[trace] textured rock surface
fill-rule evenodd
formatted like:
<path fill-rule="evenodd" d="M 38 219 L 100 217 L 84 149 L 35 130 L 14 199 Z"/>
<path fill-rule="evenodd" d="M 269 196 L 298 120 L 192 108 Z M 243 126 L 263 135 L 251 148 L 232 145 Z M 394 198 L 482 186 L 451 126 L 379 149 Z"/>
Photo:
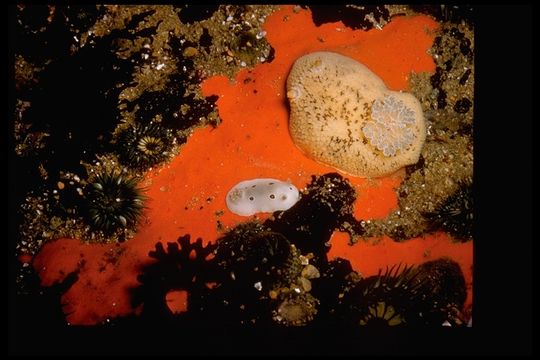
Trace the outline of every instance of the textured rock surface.
<path fill-rule="evenodd" d="M 389 90 L 381 79 L 362 64 L 350 58 L 331 52 L 314 52 L 298 59 L 293 66 L 287 81 L 287 95 L 291 107 L 289 129 L 294 142 L 305 153 L 310 157 L 352 175 L 366 177 L 378 177 L 388 175 L 403 167 L 417 162 L 426 136 L 424 118 L 419 101 L 411 94 Z"/>

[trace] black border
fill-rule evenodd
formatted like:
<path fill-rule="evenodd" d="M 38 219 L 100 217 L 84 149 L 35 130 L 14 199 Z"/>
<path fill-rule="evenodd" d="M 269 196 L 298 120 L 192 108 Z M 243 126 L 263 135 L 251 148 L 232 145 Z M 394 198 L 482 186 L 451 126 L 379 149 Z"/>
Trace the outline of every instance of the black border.
<path fill-rule="evenodd" d="M 124 354 L 143 355 L 166 354 L 303 354 L 320 355 L 343 354 L 383 354 L 526 355 L 532 353 L 532 239 L 532 137 L 538 133 L 532 129 L 532 81 L 534 73 L 532 48 L 533 40 L 532 18 L 538 9 L 530 5 L 508 6 L 476 6 L 475 28 L 476 72 L 475 119 L 475 218 L 476 224 L 474 265 L 475 279 L 473 329 L 403 330 L 379 333 L 358 331 L 353 333 L 338 329 L 288 329 L 279 332 L 251 329 L 194 329 L 170 328 L 166 326 L 141 328 L 59 327 L 49 324 L 27 324 L 18 321 L 24 309 L 19 308 L 14 293 L 12 244 L 8 241 L 9 287 L 9 354 Z M 15 207 L 12 191 L 17 181 L 13 164 L 13 142 L 9 136 L 8 163 L 8 214 L 13 214 Z M 8 225 L 10 240 L 16 230 Z M 14 89 L 10 80 L 10 107 Z M 13 26 L 11 16 L 7 26 Z M 9 123 L 8 134 L 13 131 Z"/>
<path fill-rule="evenodd" d="M 504 5 L 477 6 L 475 49 L 476 90 L 475 99 L 475 169 L 474 184 L 476 233 L 475 238 L 474 268 L 475 284 L 473 319 L 476 344 L 487 353 L 494 355 L 532 354 L 532 190 L 532 122 L 533 41 L 532 17 L 535 9 L 529 5 L 510 6 Z"/>

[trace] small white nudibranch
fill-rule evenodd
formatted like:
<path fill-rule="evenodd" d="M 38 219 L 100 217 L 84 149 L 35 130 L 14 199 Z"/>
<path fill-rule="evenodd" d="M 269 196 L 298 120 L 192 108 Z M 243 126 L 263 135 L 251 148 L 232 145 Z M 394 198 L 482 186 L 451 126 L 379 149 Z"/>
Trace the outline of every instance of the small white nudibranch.
<path fill-rule="evenodd" d="M 238 215 L 249 216 L 259 212 L 266 212 L 283 211 L 289 209 L 298 201 L 300 196 L 297 188 L 290 183 L 270 178 L 262 178 L 243 181 L 235 185 L 228 193 L 226 197 L 226 203 L 229 210 Z"/>

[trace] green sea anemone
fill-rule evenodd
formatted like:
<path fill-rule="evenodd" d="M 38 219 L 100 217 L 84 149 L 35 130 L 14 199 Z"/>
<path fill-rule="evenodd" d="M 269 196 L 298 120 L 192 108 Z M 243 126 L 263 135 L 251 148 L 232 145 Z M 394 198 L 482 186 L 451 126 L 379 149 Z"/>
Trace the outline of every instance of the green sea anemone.
<path fill-rule="evenodd" d="M 105 172 L 96 176 L 93 182 L 88 185 L 87 197 L 88 203 L 88 209 L 87 214 L 90 225 L 95 229 L 110 233 L 122 227 L 126 228 L 136 225 L 139 220 L 144 208 L 144 202 L 146 198 L 142 193 L 142 189 L 139 188 L 136 180 L 115 172 Z"/>

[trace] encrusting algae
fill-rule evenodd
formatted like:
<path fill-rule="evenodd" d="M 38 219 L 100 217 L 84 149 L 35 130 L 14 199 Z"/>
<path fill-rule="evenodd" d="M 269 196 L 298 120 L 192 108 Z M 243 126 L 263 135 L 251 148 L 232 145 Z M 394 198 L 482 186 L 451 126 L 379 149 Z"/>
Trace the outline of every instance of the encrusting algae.
<path fill-rule="evenodd" d="M 295 60 L 306 54 L 321 51 L 334 52 L 361 62 L 382 79 L 391 91 L 408 91 L 408 81 L 411 73 L 433 73 L 436 66 L 428 52 L 439 24 L 428 16 L 396 16 L 382 28 L 366 31 L 347 28 L 341 22 L 324 24 L 318 27 L 313 24 L 310 11 L 290 6 L 283 6 L 266 18 L 262 26 L 265 38 L 274 50 L 272 61 L 240 70 L 233 79 L 217 75 L 202 81 L 201 88 L 204 96 L 218 95 L 217 104 L 221 124 L 199 128 L 188 135 L 178 154 L 166 165 L 147 172 L 141 184 L 148 198 L 143 221 L 134 237 L 124 243 L 84 244 L 74 239 L 63 238 L 46 244 L 34 259 L 32 265 L 40 277 L 42 286 L 49 286 L 77 270 L 79 278 L 62 296 L 67 321 L 72 324 L 96 324 L 111 318 L 140 312 L 140 308 L 132 308 L 127 290 L 138 286 L 137 275 L 141 266 L 150 262 L 148 255 L 157 242 L 175 239 L 181 234 L 190 234 L 192 239 L 202 238 L 204 244 L 214 242 L 225 232 L 246 219 L 227 210 L 225 196 L 234 185 L 246 179 L 275 178 L 292 183 L 301 191 L 309 184 L 313 175 L 335 173 L 335 168 L 310 159 L 297 148 L 290 136 L 286 91 L 286 78 Z M 379 269 L 399 263 L 416 264 L 447 254 L 459 264 L 469 287 L 467 304 L 472 302 L 472 242 L 452 243 L 449 235 L 438 233 L 396 244 L 384 234 L 375 244 L 360 241 L 351 248 L 352 236 L 336 231 L 331 238 L 328 259 L 342 257 L 350 260 L 352 267 L 364 276 L 376 275 Z M 391 176 L 369 179 L 343 174 L 357 194 L 352 211 L 355 219 L 369 221 L 383 219 L 398 208 L 397 189 L 407 174 L 403 169 Z M 290 318 L 291 323 L 308 321 L 315 313 L 314 306 L 297 314 L 293 299 L 283 302 L 278 314 L 294 310 Z M 256 214 L 252 219 L 256 221 L 271 219 L 272 214 Z M 187 55 L 197 57 L 196 53 L 190 49 Z M 119 254 L 111 261 L 111 254 Z"/>

